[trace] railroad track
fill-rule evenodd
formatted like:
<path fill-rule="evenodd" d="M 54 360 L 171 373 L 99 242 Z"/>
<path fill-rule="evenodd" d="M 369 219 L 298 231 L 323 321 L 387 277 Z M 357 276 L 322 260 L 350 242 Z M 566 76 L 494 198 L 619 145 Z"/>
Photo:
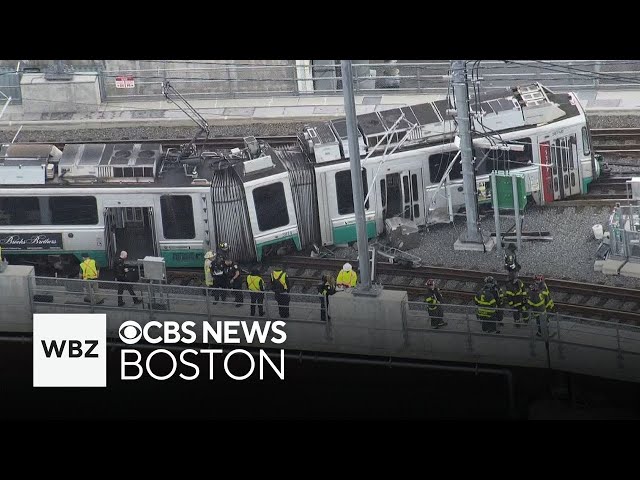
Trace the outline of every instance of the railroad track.
<path fill-rule="evenodd" d="M 551 290 L 559 313 L 583 316 L 604 318 L 610 321 L 640 325 L 640 290 L 557 279 L 547 279 L 547 284 Z M 412 268 L 378 261 L 376 265 L 376 278 L 386 289 L 407 291 L 411 298 L 419 300 L 426 292 L 424 283 L 427 278 L 434 278 L 447 282 L 442 291 L 451 303 L 471 304 L 473 297 L 481 287 L 485 277 L 489 275 L 504 283 L 507 279 L 507 274 L 499 272 L 487 272 L 431 266 L 423 266 Z M 346 260 L 295 256 L 277 258 L 277 263 L 285 267 L 292 281 L 294 293 L 317 293 L 316 288 L 323 274 L 330 273 L 335 276 Z M 187 271 L 170 271 L 169 280 L 172 284 L 199 285 L 203 282 L 203 272 L 199 269 Z M 267 259 L 261 267 L 261 274 L 267 274 L 271 263 Z M 525 283 L 531 283 L 534 278 L 527 276 L 520 276 Z"/>
<path fill-rule="evenodd" d="M 179 146 L 190 142 L 191 138 L 151 139 L 145 137 L 134 139 L 127 137 L 123 137 L 117 141 L 111 140 L 96 140 L 89 138 L 84 140 L 62 141 L 58 139 L 49 141 L 26 141 L 17 143 L 25 143 L 37 145 L 54 145 L 61 149 L 67 144 L 115 144 L 130 143 L 153 144 L 161 144 L 165 147 Z M 205 141 L 201 140 L 195 142 L 195 146 L 204 146 L 212 148 L 227 148 L 244 147 L 244 142 L 243 137 L 215 137 Z M 260 136 L 255 139 L 264 141 L 273 146 L 279 146 L 292 144 L 297 141 L 297 136 Z"/>
<path fill-rule="evenodd" d="M 598 153 L 621 154 L 626 154 L 634 152 L 640 152 L 640 128 L 606 128 L 604 129 L 592 129 L 591 134 L 594 145 L 594 150 Z"/>

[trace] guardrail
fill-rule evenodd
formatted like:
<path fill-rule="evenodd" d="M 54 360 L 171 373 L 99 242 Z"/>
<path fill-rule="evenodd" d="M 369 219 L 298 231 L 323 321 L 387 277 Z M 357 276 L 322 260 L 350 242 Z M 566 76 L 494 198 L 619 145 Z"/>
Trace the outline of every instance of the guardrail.
<path fill-rule="evenodd" d="M 43 306 L 53 306 L 55 311 L 126 312 L 128 317 L 141 321 L 152 320 L 163 314 L 169 314 L 174 318 L 181 316 L 208 321 L 231 319 L 283 320 L 303 330 L 304 340 L 298 335 L 296 344 L 287 346 L 294 348 L 322 345 L 347 349 L 353 339 L 381 335 L 387 339 L 380 345 L 371 345 L 372 350 L 391 349 L 396 356 L 405 353 L 415 356 L 420 354 L 422 342 L 427 338 L 435 340 L 439 337 L 445 340 L 447 335 L 465 339 L 466 354 L 476 352 L 489 339 L 514 342 L 528 346 L 517 355 L 536 357 L 540 345 L 544 345 L 547 353 L 546 366 L 552 367 L 550 351 L 554 350 L 561 361 L 571 347 L 585 347 L 592 350 L 615 353 L 620 368 L 624 358 L 630 356 L 640 358 L 640 327 L 631 325 L 557 314 L 540 315 L 540 336 L 536 320 L 532 319 L 527 323 L 515 323 L 512 317 L 513 309 L 499 309 L 503 314 L 499 334 L 484 330 L 491 322 L 476 318 L 475 307 L 467 305 L 442 304 L 446 326 L 439 328 L 432 328 L 425 302 L 403 302 L 402 316 L 389 322 L 386 327 L 351 326 L 349 320 L 340 318 L 339 312 L 331 312 L 331 302 L 327 313 L 338 317 L 321 321 L 321 295 L 289 293 L 290 303 L 286 311 L 281 311 L 273 291 L 264 291 L 264 316 L 260 317 L 257 307 L 253 318 L 249 314 L 250 290 L 217 290 L 209 288 L 145 283 L 128 283 L 143 302 L 141 306 L 133 305 L 129 293 L 124 293 L 128 306 L 117 307 L 117 294 L 118 282 L 99 281 L 99 292 L 87 287 L 90 282 L 77 279 L 59 279 L 48 277 L 36 277 L 31 297 L 33 301 L 33 311 L 42 311 Z M 394 348 L 384 345 L 389 339 L 393 340 Z M 336 328 L 349 334 L 334 335 Z"/>
<path fill-rule="evenodd" d="M 129 69 L 104 69 L 93 66 L 77 67 L 74 71 L 97 70 L 103 100 L 112 101 L 162 99 L 161 83 L 169 80 L 187 98 L 231 98 L 265 96 L 342 95 L 342 79 L 339 61 L 290 61 L 275 61 L 271 64 L 248 65 L 235 62 L 227 63 L 185 62 L 188 66 L 168 61 L 157 61 L 157 68 Z M 470 60 L 468 68 L 473 81 L 484 90 L 503 89 L 514 85 L 539 81 L 556 91 L 591 89 L 640 88 L 640 62 L 559 60 L 554 62 L 532 61 L 483 61 L 479 63 Z M 449 88 L 449 61 L 398 61 L 354 63 L 354 90 L 359 95 L 396 93 L 401 94 L 446 94 Z M 136 85 L 132 88 L 116 88 L 116 77 L 131 75 Z"/>

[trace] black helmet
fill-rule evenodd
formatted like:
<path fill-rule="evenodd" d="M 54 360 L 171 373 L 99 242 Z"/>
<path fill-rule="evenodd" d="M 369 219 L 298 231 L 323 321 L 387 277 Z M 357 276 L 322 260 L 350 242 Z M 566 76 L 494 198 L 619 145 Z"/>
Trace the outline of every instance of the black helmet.
<path fill-rule="evenodd" d="M 494 277 L 490 276 L 486 276 L 484 280 L 485 284 L 494 285 L 496 284 Z"/>
<path fill-rule="evenodd" d="M 510 242 L 506 249 L 508 251 L 512 251 L 512 252 L 517 250 L 517 248 L 515 244 Z"/>
<path fill-rule="evenodd" d="M 220 250 L 227 251 L 229 248 L 229 246 L 227 242 L 220 242 L 218 245 L 218 247 Z"/>

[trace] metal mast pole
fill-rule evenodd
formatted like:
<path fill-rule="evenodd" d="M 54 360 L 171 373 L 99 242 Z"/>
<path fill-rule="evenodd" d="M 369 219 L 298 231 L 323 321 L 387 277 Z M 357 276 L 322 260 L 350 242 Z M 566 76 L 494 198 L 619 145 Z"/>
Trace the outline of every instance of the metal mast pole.
<path fill-rule="evenodd" d="M 366 222 L 360 158 L 360 152 L 357 131 L 357 125 L 353 84 L 352 61 L 348 60 L 341 61 L 344 104 L 349 147 L 351 175 L 354 209 L 357 233 L 360 277 L 360 291 L 367 291 L 371 290 L 371 281 L 367 232 L 366 231 Z"/>
<path fill-rule="evenodd" d="M 470 243 L 482 243 L 483 239 L 478 224 L 478 216 L 476 190 L 475 171 L 474 167 L 469 109 L 469 102 L 466 67 L 466 62 L 462 60 L 452 61 L 452 80 L 457 113 L 458 133 L 460 140 L 460 145 L 464 192 L 467 226 L 466 237 L 460 239 Z"/>

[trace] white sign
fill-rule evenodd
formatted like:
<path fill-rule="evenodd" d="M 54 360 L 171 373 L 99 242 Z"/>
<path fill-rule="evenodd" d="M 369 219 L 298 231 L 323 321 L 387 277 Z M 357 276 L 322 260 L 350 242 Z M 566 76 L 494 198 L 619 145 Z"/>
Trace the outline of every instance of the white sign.
<path fill-rule="evenodd" d="M 134 88 L 135 86 L 134 77 L 130 75 L 126 76 L 117 76 L 116 79 L 116 88 Z"/>
<path fill-rule="evenodd" d="M 33 323 L 33 387 L 106 387 L 106 314 L 34 314 Z"/>

